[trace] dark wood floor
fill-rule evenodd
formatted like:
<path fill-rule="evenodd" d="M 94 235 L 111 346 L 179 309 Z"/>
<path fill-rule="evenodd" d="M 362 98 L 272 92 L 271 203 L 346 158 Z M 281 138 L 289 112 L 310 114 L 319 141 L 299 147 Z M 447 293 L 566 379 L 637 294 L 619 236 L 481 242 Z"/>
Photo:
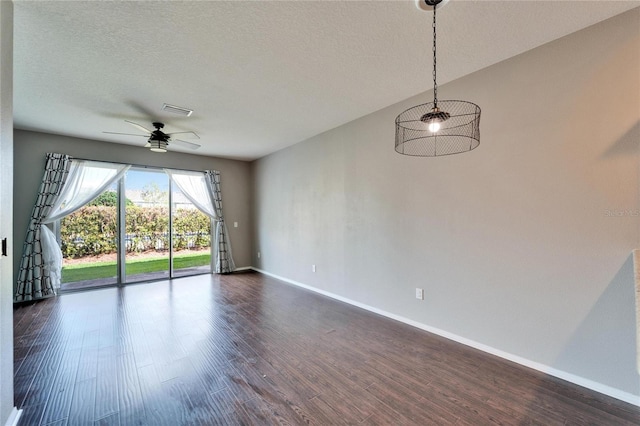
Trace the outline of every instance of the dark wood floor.
<path fill-rule="evenodd" d="M 201 276 L 71 294 L 15 309 L 15 403 L 24 410 L 20 425 L 166 425 L 371 424 L 394 425 L 573 424 L 640 425 L 640 409 L 411 327 L 283 283 L 256 273 L 244 273 L 227 276 Z"/>

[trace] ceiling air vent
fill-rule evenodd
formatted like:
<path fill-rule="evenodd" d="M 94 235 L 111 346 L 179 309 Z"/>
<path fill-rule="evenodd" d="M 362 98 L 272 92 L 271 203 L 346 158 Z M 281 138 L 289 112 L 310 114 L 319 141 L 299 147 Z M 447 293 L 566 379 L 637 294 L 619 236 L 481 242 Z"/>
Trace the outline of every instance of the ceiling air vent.
<path fill-rule="evenodd" d="M 186 116 L 190 116 L 193 112 L 194 111 L 190 109 L 177 106 L 168 104 L 164 103 L 166 104 L 163 104 L 162 110 L 171 113 Z"/>

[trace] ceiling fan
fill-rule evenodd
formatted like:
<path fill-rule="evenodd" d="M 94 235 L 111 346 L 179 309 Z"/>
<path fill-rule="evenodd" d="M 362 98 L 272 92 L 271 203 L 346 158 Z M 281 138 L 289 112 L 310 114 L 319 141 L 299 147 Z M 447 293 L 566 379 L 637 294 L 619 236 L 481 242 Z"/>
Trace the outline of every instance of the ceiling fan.
<path fill-rule="evenodd" d="M 160 122 L 153 122 L 152 126 L 156 129 L 152 131 L 137 123 L 127 120 L 124 121 L 146 133 L 145 135 L 113 132 L 104 132 L 102 133 L 110 134 L 134 136 L 140 136 L 148 138 L 147 144 L 144 146 L 155 152 L 166 152 L 169 144 L 185 147 L 194 150 L 200 148 L 201 145 L 177 139 L 173 139 L 175 135 L 185 135 L 185 137 L 199 139 L 199 136 L 194 132 L 190 131 L 166 133 L 160 130 L 164 128 L 164 124 Z"/>

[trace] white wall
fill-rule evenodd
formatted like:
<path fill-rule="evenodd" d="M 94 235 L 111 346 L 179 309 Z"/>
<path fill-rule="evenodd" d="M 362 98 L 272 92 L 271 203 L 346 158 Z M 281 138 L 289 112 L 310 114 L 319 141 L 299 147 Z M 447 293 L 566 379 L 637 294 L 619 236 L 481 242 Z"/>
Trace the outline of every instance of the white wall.
<path fill-rule="evenodd" d="M 441 158 L 411 158 L 394 153 L 394 118 L 406 108 L 432 100 L 427 92 L 253 162 L 255 238 L 252 263 L 262 270 L 460 337 L 532 365 L 552 368 L 553 372 L 635 403 L 640 402 L 640 382 L 635 367 L 635 325 L 631 250 L 638 247 L 640 220 L 638 146 L 640 131 L 640 8 L 629 12 L 440 87 L 439 99 L 466 99 L 482 107 L 481 146 L 473 152 Z M 425 301 L 415 300 L 415 287 L 425 288 Z"/>
<path fill-rule="evenodd" d="M 13 4 L 9 1 L 0 1 L 0 240 L 6 238 L 10 245 L 13 240 L 11 200 L 12 200 L 13 164 L 13 52 Z M 4 425 L 8 420 L 10 416 L 15 415 L 13 401 L 13 312 L 12 308 L 13 294 L 13 268 L 12 249 L 8 247 L 8 257 L 0 257 L 0 424 Z"/>
<path fill-rule="evenodd" d="M 192 170 L 214 169 L 221 172 L 221 184 L 224 216 L 228 226 L 234 261 L 237 267 L 245 267 L 251 264 L 250 256 L 252 232 L 250 217 L 250 164 L 246 162 L 172 152 L 162 154 L 154 153 L 145 148 L 28 131 L 16 130 L 14 135 L 15 145 L 14 159 L 15 163 L 14 204 L 14 227 L 16 238 L 14 249 L 17 254 L 14 264 L 17 277 L 22 246 L 32 209 L 37 196 L 44 169 L 46 152 L 55 152 L 67 154 L 75 157 L 95 160 L 120 162 L 150 166 Z M 233 228 L 233 222 L 238 222 L 238 228 Z"/>

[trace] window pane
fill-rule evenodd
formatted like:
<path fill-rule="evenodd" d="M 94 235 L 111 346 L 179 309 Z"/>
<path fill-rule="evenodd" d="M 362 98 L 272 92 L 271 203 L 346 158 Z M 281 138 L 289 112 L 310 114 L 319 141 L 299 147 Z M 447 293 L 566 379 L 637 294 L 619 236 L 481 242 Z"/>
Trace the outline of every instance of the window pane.
<path fill-rule="evenodd" d="M 63 263 L 61 283 L 61 290 L 71 290 L 117 284 L 117 183 L 115 183 L 95 199 L 75 212 L 60 220 L 60 239 L 63 256 Z"/>
<path fill-rule="evenodd" d="M 125 220 L 125 242 L 124 247 L 126 251 L 125 259 L 126 282 L 134 282 L 165 278 L 169 278 L 169 254 L 170 250 L 169 241 L 169 177 L 162 171 L 151 171 L 131 168 L 125 176 L 126 215 Z"/>
<path fill-rule="evenodd" d="M 173 245 L 174 249 L 173 260 L 173 272 L 175 277 L 206 273 L 211 273 L 211 219 L 192 203 L 188 199 L 175 184 L 172 192 L 173 232 Z"/>

